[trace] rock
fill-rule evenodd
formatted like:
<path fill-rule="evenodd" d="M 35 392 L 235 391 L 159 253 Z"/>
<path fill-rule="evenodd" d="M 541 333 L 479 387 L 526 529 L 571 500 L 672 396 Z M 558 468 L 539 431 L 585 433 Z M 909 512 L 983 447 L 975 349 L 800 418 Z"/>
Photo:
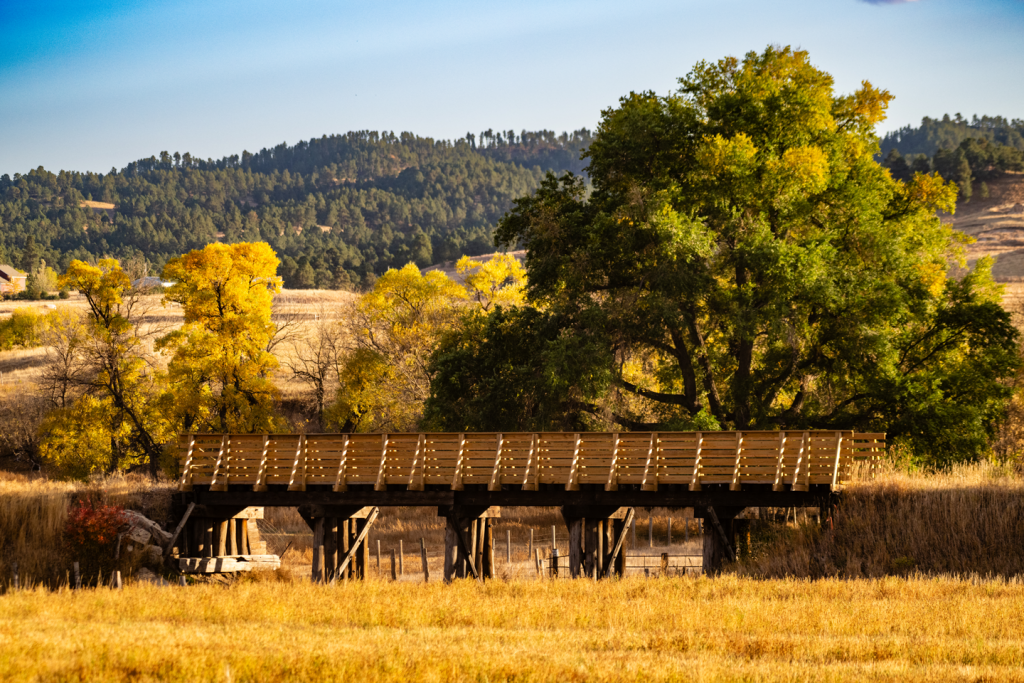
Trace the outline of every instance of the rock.
<path fill-rule="evenodd" d="M 148 545 L 153 535 L 148 531 L 140 526 L 136 526 L 129 531 L 127 537 L 140 545 Z"/>
<path fill-rule="evenodd" d="M 160 545 L 166 544 L 171 539 L 171 534 L 165 531 L 157 524 L 136 511 L 126 510 L 125 514 L 133 531 L 147 532 L 155 539 L 154 542 Z M 141 543 L 149 542 L 148 537 L 145 541 L 131 537 Z"/>
<path fill-rule="evenodd" d="M 156 574 L 152 571 L 146 568 L 140 568 L 134 575 L 135 581 L 141 583 L 151 583 L 157 585 L 167 585 L 166 580 Z"/>

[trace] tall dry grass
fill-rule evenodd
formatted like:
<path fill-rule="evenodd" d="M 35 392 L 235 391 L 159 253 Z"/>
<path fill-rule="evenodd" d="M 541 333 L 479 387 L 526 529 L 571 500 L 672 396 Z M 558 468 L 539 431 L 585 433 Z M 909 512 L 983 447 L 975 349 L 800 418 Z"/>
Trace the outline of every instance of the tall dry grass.
<path fill-rule="evenodd" d="M 91 500 L 106 504 L 114 504 L 138 511 L 152 519 L 161 521 L 168 516 L 173 486 L 165 482 L 157 483 L 137 475 L 95 478 L 89 482 L 57 482 L 0 472 L 0 587 L 11 584 L 13 564 L 17 562 L 20 581 L 53 587 L 64 580 L 74 558 L 66 556 L 63 541 L 63 531 L 70 508 L 77 500 Z"/>
<path fill-rule="evenodd" d="M 794 529 L 762 523 L 754 532 L 753 556 L 741 562 L 736 571 L 746 575 L 766 577 L 873 577 L 914 572 L 930 574 L 972 574 L 1010 576 L 1024 575 L 1024 478 L 1011 469 L 987 463 L 957 466 L 945 472 L 906 472 L 891 467 L 883 470 L 874 481 L 856 481 L 845 488 L 831 524 L 821 527 L 807 523 Z"/>
<path fill-rule="evenodd" d="M 0 679 L 7 681 L 66 680 L 113 681 L 701 681 L 851 681 L 1024 681 L 1024 639 L 1018 621 L 1024 610 L 1024 586 L 1018 581 L 985 581 L 939 578 L 860 580 L 754 580 L 725 575 L 714 579 L 628 579 L 616 581 L 473 582 L 415 584 L 375 580 L 327 586 L 304 583 L 245 583 L 232 586 L 130 586 L 123 590 L 28 591 L 0 596 Z"/>

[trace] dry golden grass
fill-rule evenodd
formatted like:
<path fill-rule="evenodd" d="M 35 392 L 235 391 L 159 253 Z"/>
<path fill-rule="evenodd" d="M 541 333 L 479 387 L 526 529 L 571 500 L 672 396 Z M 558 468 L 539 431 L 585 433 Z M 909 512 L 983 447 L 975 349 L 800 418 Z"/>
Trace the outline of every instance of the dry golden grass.
<path fill-rule="evenodd" d="M 73 558 L 64 557 L 62 534 L 69 510 L 77 499 L 90 499 L 109 504 L 115 504 L 139 511 L 152 519 L 161 520 L 168 515 L 172 486 L 167 482 L 154 482 L 138 475 L 97 478 L 87 483 L 55 482 L 0 472 L 0 584 L 10 584 L 12 563 L 17 562 L 22 580 L 53 586 L 64 578 Z"/>
<path fill-rule="evenodd" d="M 1024 680 L 1024 638 L 1018 624 L 1024 609 L 1024 586 L 1019 582 L 919 578 L 846 581 L 754 580 L 728 576 L 715 579 L 629 579 L 617 581 L 472 582 L 422 585 L 375 580 L 327 586 L 304 583 L 248 582 L 231 586 L 159 587 L 139 584 L 122 590 L 24 591 L 0 596 L 0 680 L 178 681 L 667 681 Z"/>
<path fill-rule="evenodd" d="M 819 577 L 823 576 L 872 577 L 913 572 L 1014 576 L 1024 574 L 1024 477 L 1010 468 L 985 463 L 955 467 L 946 472 L 932 473 L 885 470 L 872 481 L 856 481 L 845 488 L 839 508 L 834 513 L 832 529 L 824 532 L 815 525 L 804 525 L 796 529 L 762 528 L 759 551 L 738 570 L 756 576 L 775 577 L 788 576 Z"/>

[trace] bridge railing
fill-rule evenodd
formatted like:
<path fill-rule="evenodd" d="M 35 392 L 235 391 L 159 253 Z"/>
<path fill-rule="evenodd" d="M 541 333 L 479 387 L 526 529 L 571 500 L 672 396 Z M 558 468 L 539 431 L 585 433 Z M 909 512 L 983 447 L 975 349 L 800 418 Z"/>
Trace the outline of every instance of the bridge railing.
<path fill-rule="evenodd" d="M 251 485 L 256 492 L 273 485 L 287 485 L 288 490 L 302 491 L 309 485 L 328 485 L 340 493 L 352 486 L 373 486 L 376 491 L 396 487 L 420 491 L 430 484 L 461 490 L 467 485 L 485 484 L 491 490 L 513 487 L 536 491 L 540 485 L 560 485 L 571 491 L 583 485 L 599 485 L 610 491 L 628 483 L 654 492 L 662 484 L 683 484 L 696 491 L 706 484 L 728 484 L 733 491 L 747 484 L 771 484 L 774 490 L 805 490 L 812 485 L 828 485 L 837 491 L 849 478 L 855 462 L 866 461 L 870 477 L 885 446 L 885 434 L 844 431 L 733 431 L 729 432 L 621 432 L 294 434 L 182 434 L 178 442 L 182 473 L 178 488 L 189 491 L 193 485 L 209 485 L 212 490 L 226 490 L 228 485 Z"/>

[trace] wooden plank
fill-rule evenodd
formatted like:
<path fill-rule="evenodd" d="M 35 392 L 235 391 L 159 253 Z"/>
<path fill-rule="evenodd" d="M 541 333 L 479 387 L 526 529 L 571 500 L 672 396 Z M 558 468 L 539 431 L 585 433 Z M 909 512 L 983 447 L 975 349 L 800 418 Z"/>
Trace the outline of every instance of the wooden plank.
<path fill-rule="evenodd" d="M 166 558 L 171 554 L 174 544 L 184 528 L 192 512 L 195 508 L 196 504 L 192 501 L 187 508 L 183 516 L 165 547 L 163 553 L 163 557 Z"/>
<path fill-rule="evenodd" d="M 501 490 L 501 478 L 502 456 L 504 442 L 502 433 L 498 432 L 496 436 L 496 451 L 490 480 L 488 487 L 488 491 L 497 491 Z"/>
<path fill-rule="evenodd" d="M 374 507 L 371 511 L 356 538 L 338 567 L 337 574 L 343 575 L 358 552 L 360 547 L 364 545 L 371 526 L 377 518 L 379 514 L 379 508 Z"/>
<path fill-rule="evenodd" d="M 384 432 L 381 436 L 381 448 L 380 459 L 376 481 L 373 489 L 377 491 L 382 491 L 386 490 L 386 483 L 385 478 L 387 466 L 388 444 L 388 434 Z"/>
<path fill-rule="evenodd" d="M 424 465 L 426 454 L 426 435 L 422 433 L 418 433 L 417 438 L 407 489 L 411 491 L 423 491 L 425 486 L 424 477 Z"/>
<path fill-rule="evenodd" d="M 579 491 L 578 479 L 578 475 L 580 459 L 580 453 L 581 439 L 579 433 L 574 433 L 573 438 L 574 440 L 572 458 L 568 479 L 565 485 L 565 490 L 570 491 Z"/>
<path fill-rule="evenodd" d="M 269 435 L 264 434 L 263 437 L 263 444 L 260 463 L 257 473 L 256 480 L 253 486 L 253 491 L 258 492 L 267 491 L 267 469 L 268 455 L 270 440 Z"/>
<path fill-rule="evenodd" d="M 617 465 L 620 437 L 617 431 L 612 438 L 612 449 L 607 481 L 605 487 L 605 491 L 617 491 L 619 479 L 618 476 Z"/>
<path fill-rule="evenodd" d="M 833 491 L 837 490 L 839 482 L 838 478 L 840 465 L 841 451 L 843 440 L 842 432 L 837 431 L 835 434 L 836 443 L 835 444 L 835 458 L 833 467 L 831 487 Z"/>
<path fill-rule="evenodd" d="M 643 477 L 641 484 L 641 490 L 646 491 L 657 491 L 657 463 L 656 459 L 657 455 L 657 442 L 658 434 L 655 432 L 651 432 L 650 437 Z M 654 472 L 651 471 L 652 462 L 654 465 Z"/>
<path fill-rule="evenodd" d="M 280 566 L 280 558 L 275 555 L 242 555 L 234 557 L 200 558 L 180 558 L 178 563 L 180 572 L 188 574 L 232 573 L 259 570 L 277 570 Z"/>
<path fill-rule="evenodd" d="M 306 491 L 305 472 L 305 434 L 299 434 L 292 471 L 288 487 L 288 491 Z"/>
<path fill-rule="evenodd" d="M 701 491 L 701 482 L 700 478 L 702 462 L 702 451 L 704 439 L 703 432 L 696 432 L 696 438 L 695 455 L 692 475 L 689 487 L 689 491 Z"/>
<path fill-rule="evenodd" d="M 179 491 L 192 491 L 192 464 L 196 438 L 195 435 L 189 435 L 189 440 L 182 476 L 178 487 Z"/>
<path fill-rule="evenodd" d="M 794 471 L 793 479 L 791 485 L 791 490 L 796 491 L 807 491 L 807 485 L 800 483 L 801 468 L 805 466 L 805 459 L 807 456 L 808 443 L 810 440 L 810 433 L 805 431 L 802 435 L 800 446 Z"/>
<path fill-rule="evenodd" d="M 348 490 L 346 474 L 347 459 L 349 443 L 349 435 L 341 435 L 342 443 L 342 449 L 335 481 L 332 490 L 336 492 L 344 492 Z"/>
<path fill-rule="evenodd" d="M 743 431 L 736 431 L 735 436 L 735 460 L 733 470 L 732 479 L 730 483 L 730 491 L 737 491 L 741 490 L 740 477 L 740 470 L 742 458 L 743 446 Z"/>
<path fill-rule="evenodd" d="M 451 486 L 451 490 L 459 491 L 464 490 L 463 478 L 464 460 L 465 445 L 466 445 L 465 433 L 459 433 L 458 440 L 458 450 L 456 458 L 455 470 L 453 476 Z"/>
<path fill-rule="evenodd" d="M 227 491 L 226 484 L 218 483 L 218 476 L 221 472 L 226 452 L 228 448 L 229 438 L 227 434 L 221 436 L 221 442 L 216 461 L 213 471 L 210 486 L 210 491 Z"/>

